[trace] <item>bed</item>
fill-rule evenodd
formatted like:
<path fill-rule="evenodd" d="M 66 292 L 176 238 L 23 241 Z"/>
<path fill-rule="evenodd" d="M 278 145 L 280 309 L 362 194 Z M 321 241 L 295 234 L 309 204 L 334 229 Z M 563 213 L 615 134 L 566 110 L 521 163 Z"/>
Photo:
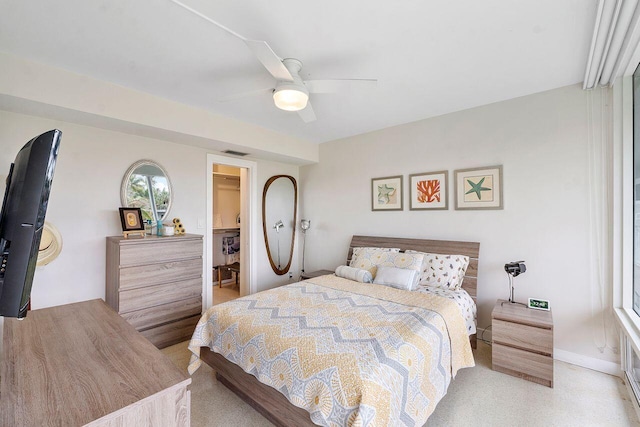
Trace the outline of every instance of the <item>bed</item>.
<path fill-rule="evenodd" d="M 309 279 L 212 307 L 203 315 L 188 347 L 193 353 L 189 369 L 192 374 L 202 361 L 214 368 L 218 380 L 251 405 L 273 423 L 280 426 L 344 425 L 422 425 L 433 411 L 458 370 L 474 365 L 470 347 L 475 347 L 475 333 L 460 314 L 460 307 L 449 299 L 422 293 L 357 282 L 330 275 Z M 347 265 L 357 247 L 398 248 L 403 253 L 411 250 L 437 254 L 464 255 L 470 260 L 461 286 L 475 302 L 476 295 L 479 243 L 363 236 L 353 236 L 348 253 Z"/>

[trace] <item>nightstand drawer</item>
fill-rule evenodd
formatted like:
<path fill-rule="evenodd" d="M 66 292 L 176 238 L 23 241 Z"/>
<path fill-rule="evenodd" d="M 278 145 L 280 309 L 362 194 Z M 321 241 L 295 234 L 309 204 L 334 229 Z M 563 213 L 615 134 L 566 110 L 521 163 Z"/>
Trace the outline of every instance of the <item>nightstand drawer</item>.
<path fill-rule="evenodd" d="M 492 364 L 494 370 L 518 377 L 550 387 L 553 387 L 553 360 L 551 357 L 514 348 L 505 346 L 494 342 L 492 349 Z"/>
<path fill-rule="evenodd" d="M 552 330 L 525 325 L 501 320 L 497 319 L 493 319 L 492 326 L 493 329 L 492 334 L 495 342 L 526 350 L 543 353 L 550 356 L 553 352 L 553 339 Z"/>

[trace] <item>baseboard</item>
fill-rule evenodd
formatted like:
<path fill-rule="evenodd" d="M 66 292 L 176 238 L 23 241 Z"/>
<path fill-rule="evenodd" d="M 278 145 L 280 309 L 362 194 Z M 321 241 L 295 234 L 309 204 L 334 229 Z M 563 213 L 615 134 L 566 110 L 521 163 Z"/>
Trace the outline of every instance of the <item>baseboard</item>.
<path fill-rule="evenodd" d="M 622 376 L 621 364 L 617 363 L 582 355 L 560 349 L 554 348 L 554 359 L 590 369 L 612 375 L 617 376 Z"/>
<path fill-rule="evenodd" d="M 555 348 L 554 349 L 554 359 L 593 370 L 616 376 L 622 376 L 621 364 L 591 357 Z M 491 328 L 477 328 L 477 337 L 479 341 L 482 340 L 490 342 L 492 339 Z"/>

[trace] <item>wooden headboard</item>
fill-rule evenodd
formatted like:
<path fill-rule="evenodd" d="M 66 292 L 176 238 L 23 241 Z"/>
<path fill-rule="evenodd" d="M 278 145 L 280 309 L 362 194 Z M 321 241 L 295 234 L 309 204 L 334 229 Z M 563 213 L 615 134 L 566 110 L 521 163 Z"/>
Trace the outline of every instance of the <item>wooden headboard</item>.
<path fill-rule="evenodd" d="M 351 259 L 354 247 L 371 247 L 400 248 L 401 251 L 409 250 L 413 250 L 430 253 L 452 255 L 464 255 L 469 257 L 470 261 L 463 282 L 462 286 L 470 295 L 477 304 L 477 279 L 479 248 L 480 242 L 469 242 L 402 238 L 367 236 L 353 236 L 352 238 L 348 253 L 347 262 L 348 266 Z"/>

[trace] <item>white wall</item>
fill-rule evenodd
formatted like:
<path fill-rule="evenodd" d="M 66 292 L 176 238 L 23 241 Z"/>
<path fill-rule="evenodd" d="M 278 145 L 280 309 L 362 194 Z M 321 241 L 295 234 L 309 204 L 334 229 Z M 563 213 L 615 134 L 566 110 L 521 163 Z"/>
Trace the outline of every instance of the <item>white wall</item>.
<path fill-rule="evenodd" d="M 608 350 L 602 354 L 596 347 L 593 337 L 591 300 L 589 290 L 588 146 L 587 93 L 575 85 L 327 143 L 320 145 L 320 164 L 301 167 L 301 216 L 313 222 L 307 234 L 306 271 L 324 268 L 332 269 L 345 262 L 349 240 L 353 234 L 477 241 L 481 243 L 478 286 L 479 328 L 489 326 L 491 311 L 497 298 L 508 299 L 508 278 L 502 267 L 509 261 L 526 260 L 527 272 L 515 279 L 515 297 L 519 302 L 531 297 L 550 299 L 555 325 L 555 347 L 566 354 L 618 363 L 619 356 Z M 453 170 L 503 164 L 504 209 L 488 211 L 457 211 L 453 209 Z M 408 211 L 408 174 L 449 170 L 449 211 Z M 405 210 L 400 212 L 371 212 L 371 178 L 403 174 L 405 189 Z"/>
<path fill-rule="evenodd" d="M 97 298 L 105 298 L 105 237 L 122 233 L 117 210 L 120 205 L 120 186 L 123 175 L 131 164 L 140 159 L 153 159 L 166 169 L 172 181 L 175 197 L 169 217 L 180 217 L 188 233 L 205 234 L 205 229 L 197 229 L 198 222 L 206 223 L 206 180 L 211 178 L 207 163 L 207 150 L 149 138 L 30 116 L 0 111 L 0 177 L 3 183 L 10 165 L 18 151 L 30 138 L 55 127 L 63 133 L 46 219 L 58 228 L 63 237 L 63 248 L 59 257 L 49 265 L 37 268 L 32 289 L 32 305 L 34 309 Z M 256 268 L 257 289 L 262 290 L 287 282 L 284 277 L 276 276 L 270 268 L 261 234 L 262 221 L 259 215 L 254 226 L 259 234 L 255 240 L 258 244 Z M 259 159 L 257 166 L 256 206 L 261 206 L 262 188 L 270 175 L 286 173 L 298 178 L 298 167 Z M 297 271 L 297 260 L 293 261 L 292 270 Z"/>

